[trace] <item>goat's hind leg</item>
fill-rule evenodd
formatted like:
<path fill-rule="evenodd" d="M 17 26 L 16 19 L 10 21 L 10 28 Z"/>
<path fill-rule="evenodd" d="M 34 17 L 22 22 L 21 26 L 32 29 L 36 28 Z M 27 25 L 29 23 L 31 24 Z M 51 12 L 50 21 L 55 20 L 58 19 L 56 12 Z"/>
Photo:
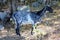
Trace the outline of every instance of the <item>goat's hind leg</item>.
<path fill-rule="evenodd" d="M 16 29 L 15 27 L 16 33 L 17 35 L 21 36 L 20 32 L 20 28 L 18 22 L 16 26 L 15 25 Z"/>

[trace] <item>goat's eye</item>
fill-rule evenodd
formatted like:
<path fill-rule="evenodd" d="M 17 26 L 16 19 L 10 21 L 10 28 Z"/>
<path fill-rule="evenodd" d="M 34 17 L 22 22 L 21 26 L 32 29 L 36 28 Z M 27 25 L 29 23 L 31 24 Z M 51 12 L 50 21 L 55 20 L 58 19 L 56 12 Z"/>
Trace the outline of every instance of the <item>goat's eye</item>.
<path fill-rule="evenodd" d="M 48 11 L 45 12 L 48 13 Z"/>
<path fill-rule="evenodd" d="M 12 18 L 9 19 L 12 20 Z"/>

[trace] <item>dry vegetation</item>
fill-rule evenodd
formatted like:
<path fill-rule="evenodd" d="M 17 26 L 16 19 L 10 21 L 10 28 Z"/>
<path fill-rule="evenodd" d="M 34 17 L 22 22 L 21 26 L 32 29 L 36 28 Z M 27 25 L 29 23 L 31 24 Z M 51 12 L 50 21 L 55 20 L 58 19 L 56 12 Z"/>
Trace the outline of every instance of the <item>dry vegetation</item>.
<path fill-rule="evenodd" d="M 6 29 L 1 31 L 0 32 L 0 40 L 60 40 L 60 6 L 58 9 L 58 6 L 55 10 L 54 8 L 54 13 L 48 13 L 45 15 L 47 16 L 42 18 L 42 22 L 36 26 L 36 30 L 35 28 L 33 32 L 34 32 L 34 35 L 31 35 L 30 33 L 31 25 L 25 25 L 20 29 L 22 29 L 21 32 L 21 37 L 20 37 L 15 34 L 15 31 L 12 27 L 9 31 L 8 33 Z"/>
<path fill-rule="evenodd" d="M 4 30 L 0 32 L 0 40 L 60 40 L 60 9 L 57 10 L 54 10 L 54 13 L 50 13 L 48 14 L 47 12 L 47 16 L 43 18 L 43 20 L 41 24 L 37 24 L 39 25 L 35 28 L 37 29 L 34 29 L 33 33 L 34 31 L 34 35 L 31 35 L 30 32 L 30 28 L 32 28 L 27 25 L 22 27 L 21 33 L 21 37 L 17 36 L 15 33 L 14 29 L 10 29 L 10 31 L 8 33 L 7 30 Z"/>

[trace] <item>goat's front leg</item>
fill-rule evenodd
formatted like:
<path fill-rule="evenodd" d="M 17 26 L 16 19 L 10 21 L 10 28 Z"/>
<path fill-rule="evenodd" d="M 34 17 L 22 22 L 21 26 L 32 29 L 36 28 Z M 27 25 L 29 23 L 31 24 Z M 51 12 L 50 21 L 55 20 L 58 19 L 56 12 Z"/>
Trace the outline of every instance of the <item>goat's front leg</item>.
<path fill-rule="evenodd" d="M 31 35 L 33 35 L 33 26 L 31 29 Z"/>
<path fill-rule="evenodd" d="M 32 26 L 31 31 L 31 35 L 33 35 L 35 33 L 33 32 L 35 28 L 35 24 L 33 25 Z"/>

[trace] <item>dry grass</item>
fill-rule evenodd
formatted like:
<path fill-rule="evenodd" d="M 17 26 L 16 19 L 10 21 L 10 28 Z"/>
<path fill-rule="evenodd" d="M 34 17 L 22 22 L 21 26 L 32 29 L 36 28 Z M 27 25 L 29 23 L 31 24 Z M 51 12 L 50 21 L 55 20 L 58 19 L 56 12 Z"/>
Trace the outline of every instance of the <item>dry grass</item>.
<path fill-rule="evenodd" d="M 58 10 L 54 10 L 54 13 L 51 13 L 47 14 L 46 19 L 44 16 L 42 23 L 39 24 L 33 32 L 34 32 L 34 35 L 32 35 L 30 34 L 31 30 L 29 29 L 31 29 L 31 25 L 25 25 L 20 29 L 22 29 L 21 32 L 21 37 L 20 37 L 15 34 L 15 30 L 14 29 L 10 29 L 10 31 L 8 33 L 7 30 L 0 31 L 0 40 L 60 40 L 60 9 Z"/>

